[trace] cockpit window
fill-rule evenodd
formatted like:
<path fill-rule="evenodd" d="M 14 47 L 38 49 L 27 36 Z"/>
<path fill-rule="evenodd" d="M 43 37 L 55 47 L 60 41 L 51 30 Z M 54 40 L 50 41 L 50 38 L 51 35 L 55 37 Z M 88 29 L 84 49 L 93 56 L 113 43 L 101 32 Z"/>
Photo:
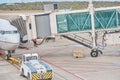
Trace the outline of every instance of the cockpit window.
<path fill-rule="evenodd" d="M 19 32 L 17 31 L 2 31 L 1 29 L 0 34 L 4 35 L 2 34 L 15 34 Z"/>
<path fill-rule="evenodd" d="M 0 34 L 5 34 L 5 31 L 0 31 Z"/>
<path fill-rule="evenodd" d="M 18 31 L 13 31 L 13 33 L 18 33 Z"/>

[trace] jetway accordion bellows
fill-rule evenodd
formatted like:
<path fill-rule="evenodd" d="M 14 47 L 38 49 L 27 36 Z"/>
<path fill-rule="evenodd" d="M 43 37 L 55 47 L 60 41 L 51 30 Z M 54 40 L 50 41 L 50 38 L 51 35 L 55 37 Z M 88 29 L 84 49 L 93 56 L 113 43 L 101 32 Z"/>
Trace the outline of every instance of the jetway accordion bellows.
<path fill-rule="evenodd" d="M 20 34 L 20 36 L 22 39 L 24 35 L 25 36 L 27 34 L 26 27 L 26 21 L 24 20 L 23 19 L 21 16 L 15 15 L 0 15 L 0 18 L 5 19 L 9 21 L 10 21 L 11 24 L 17 28 Z"/>
<path fill-rule="evenodd" d="M 19 16 L 14 19 L 10 21 L 12 25 L 16 26 L 18 29 L 20 33 L 21 38 L 25 36 L 27 34 L 26 27 L 26 22 L 27 21 L 23 20 L 23 18 Z"/>

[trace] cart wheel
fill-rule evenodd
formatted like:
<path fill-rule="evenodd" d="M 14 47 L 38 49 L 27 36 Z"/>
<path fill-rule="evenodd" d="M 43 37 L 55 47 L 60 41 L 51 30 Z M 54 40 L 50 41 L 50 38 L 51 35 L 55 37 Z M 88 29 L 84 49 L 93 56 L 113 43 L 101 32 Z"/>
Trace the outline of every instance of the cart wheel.
<path fill-rule="evenodd" d="M 30 80 L 30 74 L 28 72 L 27 80 Z"/>
<path fill-rule="evenodd" d="M 21 76 L 24 76 L 24 69 L 22 68 Z"/>
<path fill-rule="evenodd" d="M 98 51 L 96 50 L 97 51 L 92 50 L 90 54 L 91 54 L 92 57 L 98 57 Z"/>
<path fill-rule="evenodd" d="M 6 55 L 6 60 L 9 60 L 10 56 L 9 58 L 9 55 Z"/>

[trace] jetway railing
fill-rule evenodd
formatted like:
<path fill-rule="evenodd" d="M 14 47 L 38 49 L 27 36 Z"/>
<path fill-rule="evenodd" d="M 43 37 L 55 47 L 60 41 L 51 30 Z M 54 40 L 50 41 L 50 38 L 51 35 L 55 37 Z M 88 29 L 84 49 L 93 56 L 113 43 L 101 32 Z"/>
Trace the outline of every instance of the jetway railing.
<path fill-rule="evenodd" d="M 65 34 L 67 35 L 62 35 L 63 37 L 78 43 L 82 45 L 91 49 L 92 49 L 93 44 L 92 41 L 91 41 L 80 36 L 75 34 Z"/>

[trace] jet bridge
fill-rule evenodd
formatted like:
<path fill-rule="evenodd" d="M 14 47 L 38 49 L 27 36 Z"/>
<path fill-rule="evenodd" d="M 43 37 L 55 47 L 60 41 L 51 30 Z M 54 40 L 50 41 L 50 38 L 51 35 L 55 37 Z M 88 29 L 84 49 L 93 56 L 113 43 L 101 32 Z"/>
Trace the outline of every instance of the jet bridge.
<path fill-rule="evenodd" d="M 60 33 L 72 32 L 83 31 L 88 31 L 92 30 L 91 27 L 92 29 L 91 22 L 91 17 L 88 11 L 77 11 L 75 12 L 70 12 L 60 13 L 56 14 L 57 32 Z M 94 14 L 95 28 L 97 30 L 101 30 L 116 29 L 114 28 L 118 29 L 120 25 L 120 8 L 115 7 L 117 8 L 103 9 L 96 9 Z"/>
<path fill-rule="evenodd" d="M 57 22 L 51 25 L 51 30 L 55 33 L 61 35 L 66 38 L 81 44 L 89 48 L 94 52 L 94 45 L 95 43 L 95 47 L 99 47 L 97 46 L 100 45 L 97 41 L 98 41 L 98 37 L 102 36 L 101 39 L 102 37 L 101 41 L 102 39 L 102 45 L 104 45 L 103 43 L 105 35 L 108 33 L 115 33 L 120 31 L 120 6 L 116 7 L 100 8 L 94 9 L 93 7 L 94 12 L 93 13 L 93 18 L 94 20 L 92 24 L 91 14 L 89 8 L 85 10 L 81 10 L 65 12 L 57 12 L 52 14 L 51 17 L 52 17 L 51 22 Z M 87 39 L 80 37 L 82 36 L 75 35 L 75 33 L 82 33 L 84 32 L 89 33 L 91 34 L 91 38 L 90 40 L 86 38 Z M 94 23 L 94 29 L 95 28 L 94 32 L 93 31 L 92 26 Z M 95 54 L 95 55 L 92 56 L 94 57 L 99 56 Z M 98 49 L 101 54 L 103 52 Z M 94 36 L 93 38 L 93 33 L 94 33 Z M 95 41 L 93 41 L 94 39 Z M 55 29 L 57 30 L 54 30 Z"/>

